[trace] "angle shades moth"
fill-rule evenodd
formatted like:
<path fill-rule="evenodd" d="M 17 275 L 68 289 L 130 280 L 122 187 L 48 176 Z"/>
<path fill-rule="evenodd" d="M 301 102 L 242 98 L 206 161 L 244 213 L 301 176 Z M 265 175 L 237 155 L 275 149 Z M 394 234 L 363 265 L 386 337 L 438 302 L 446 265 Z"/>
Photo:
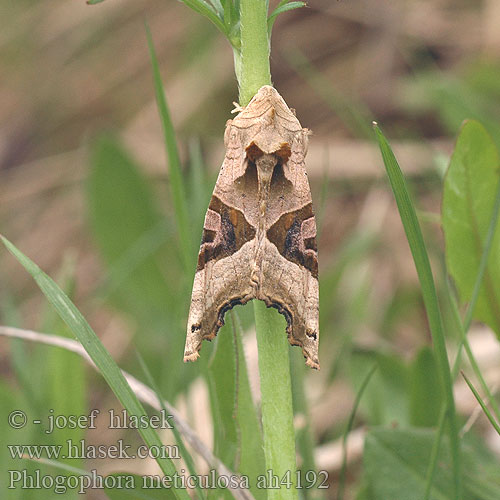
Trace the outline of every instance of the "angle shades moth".
<path fill-rule="evenodd" d="M 289 344 L 300 346 L 308 366 L 319 369 L 318 349 L 319 337 L 319 296 L 316 227 L 309 184 L 305 167 L 309 131 L 303 128 L 280 94 L 271 86 L 263 86 L 245 108 L 240 108 L 236 118 L 227 122 L 224 138 L 226 153 L 206 215 L 193 288 L 187 327 L 184 361 L 196 361 L 203 341 L 213 339 L 224 322 L 224 314 L 237 304 L 244 304 L 252 299 L 263 300 L 268 307 L 273 307 L 286 317 Z"/>

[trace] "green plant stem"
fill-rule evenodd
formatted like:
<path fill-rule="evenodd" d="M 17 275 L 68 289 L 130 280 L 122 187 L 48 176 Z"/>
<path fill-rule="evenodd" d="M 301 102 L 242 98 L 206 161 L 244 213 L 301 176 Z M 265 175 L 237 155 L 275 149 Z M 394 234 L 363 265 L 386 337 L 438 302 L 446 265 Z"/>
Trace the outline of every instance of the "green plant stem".
<path fill-rule="evenodd" d="M 239 60 L 235 60 L 236 72 L 239 82 L 239 100 L 241 106 L 245 106 L 249 103 L 251 99 L 262 86 L 271 84 L 270 64 L 269 60 L 270 52 L 270 45 L 267 26 L 267 4 L 266 0 L 241 0 L 240 5 L 241 39 L 241 51 Z"/>
<path fill-rule="evenodd" d="M 290 374 L 288 345 L 284 320 L 277 311 L 270 309 L 261 301 L 254 301 L 254 307 L 259 356 L 259 365 L 261 392 L 261 406 L 266 470 L 271 470 L 273 475 L 289 480 L 290 484 L 277 489 L 268 489 L 268 500 L 281 499 L 279 500 L 297 499 L 296 479 L 295 437 L 293 423 L 292 395 Z"/>
<path fill-rule="evenodd" d="M 290 479 L 290 485 L 268 490 L 268 499 L 297 499 L 297 491 L 295 487 L 296 475 L 295 440 L 288 345 L 283 318 L 275 310 L 267 309 L 264 303 L 255 300 L 254 307 L 258 346 L 262 409 L 262 419 L 266 468 L 281 479 L 284 477 Z M 270 49 L 267 25 L 267 0 L 241 0 L 240 5 L 241 35 L 241 53 L 235 55 L 235 69 L 239 81 L 240 105 L 246 106 L 261 86 L 271 84 L 269 57 Z"/>

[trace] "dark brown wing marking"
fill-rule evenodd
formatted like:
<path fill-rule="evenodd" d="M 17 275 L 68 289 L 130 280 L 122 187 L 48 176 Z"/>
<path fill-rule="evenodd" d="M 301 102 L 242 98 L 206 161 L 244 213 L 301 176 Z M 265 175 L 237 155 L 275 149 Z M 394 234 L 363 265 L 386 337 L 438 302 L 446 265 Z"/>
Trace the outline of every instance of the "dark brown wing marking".
<path fill-rule="evenodd" d="M 309 270 L 314 278 L 318 277 L 317 245 L 316 242 L 316 229 L 314 219 L 314 215 L 311 202 L 300 209 L 295 211 L 284 214 L 268 229 L 267 234 L 268 240 L 275 245 L 282 256 L 288 260 L 304 267 Z"/>
<path fill-rule="evenodd" d="M 206 263 L 212 260 L 216 261 L 229 256 L 233 254 L 241 248 L 246 242 L 250 241 L 254 238 L 256 233 L 255 229 L 246 219 L 242 212 L 225 204 L 217 196 L 212 196 L 206 216 L 198 260 L 197 271 L 204 269 Z"/>

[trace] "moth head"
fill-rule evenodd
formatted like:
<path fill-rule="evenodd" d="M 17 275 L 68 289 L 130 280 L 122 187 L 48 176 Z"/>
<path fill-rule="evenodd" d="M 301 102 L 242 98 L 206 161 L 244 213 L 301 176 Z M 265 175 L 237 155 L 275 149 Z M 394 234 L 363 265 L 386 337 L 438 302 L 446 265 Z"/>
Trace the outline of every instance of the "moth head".
<path fill-rule="evenodd" d="M 278 134 L 258 134 L 246 148 L 246 153 L 249 160 L 254 162 L 255 160 L 264 154 L 272 154 L 279 158 L 284 165 L 287 162 L 291 155 L 291 148 L 289 142 L 283 141 L 283 137 Z"/>
<path fill-rule="evenodd" d="M 248 106 L 250 106 L 257 101 L 272 100 L 276 100 L 281 97 L 274 87 L 270 85 L 263 85 L 257 92 L 251 100 Z"/>

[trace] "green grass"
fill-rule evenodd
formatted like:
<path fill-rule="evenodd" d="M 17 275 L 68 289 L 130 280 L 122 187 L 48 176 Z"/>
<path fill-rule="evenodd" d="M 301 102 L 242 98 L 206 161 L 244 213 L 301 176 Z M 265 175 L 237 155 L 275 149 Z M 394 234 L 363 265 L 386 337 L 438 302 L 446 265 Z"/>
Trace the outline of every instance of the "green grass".
<path fill-rule="evenodd" d="M 495 430 L 499 433 L 500 411 L 466 337 L 473 320 L 483 321 L 498 332 L 498 303 L 495 299 L 498 273 L 500 190 L 498 155 L 495 148 L 498 128 L 490 110 L 474 109 L 474 101 L 462 98 L 461 88 L 450 82 L 431 95 L 453 134 L 464 114 L 485 116 L 491 139 L 476 121 L 463 126 L 444 185 L 443 215 L 417 210 L 390 145 L 377 127 L 376 135 L 417 270 L 420 284 L 395 286 L 387 297 L 373 299 L 381 286 L 369 264 L 393 250 L 377 235 L 356 227 L 338 244 L 335 255 L 321 254 L 321 313 L 322 363 L 327 375 L 308 374 L 299 350 L 288 346 L 283 317 L 259 303 L 232 311 L 214 343 L 205 343 L 199 363 L 183 365 L 182 356 L 189 293 L 203 218 L 213 185 L 207 178 L 200 145 L 192 140 L 185 165 L 181 163 L 174 120 L 170 115 L 151 32 L 146 28 L 153 80 L 167 157 L 167 209 L 139 166 L 113 136 L 101 136 L 93 145 L 87 195 L 90 229 L 104 263 L 96 300 L 81 301 L 90 312 L 104 307 L 127 323 L 133 346 L 142 357 L 126 356 L 119 361 L 135 371 L 142 370 L 160 400 L 182 397 L 191 417 L 201 409 L 190 397 L 193 380 L 204 382 L 211 408 L 203 418 L 213 427 L 214 453 L 231 470 L 251 477 L 251 488 L 238 497 L 319 499 L 331 496 L 331 491 L 286 489 L 266 491 L 255 487 L 256 478 L 268 468 L 292 484 L 299 476 L 303 485 L 308 471 L 316 471 L 316 439 L 322 444 L 342 443 L 344 454 L 338 482 L 339 499 L 348 494 L 359 500 L 451 500 L 497 500 L 500 489 L 498 459 L 490 454 L 480 430 L 474 428 L 459 439 L 460 416 L 454 406 L 452 384 L 463 366 L 461 352 L 466 352 L 474 377 L 462 375 Z M 42 346 L 31 351 L 21 341 L 9 342 L 13 378 L 0 381 L 0 399 L 3 408 L 27 407 L 31 413 L 44 415 L 50 405 L 65 413 L 84 413 L 89 390 L 98 392 L 96 381 L 86 378 L 82 362 L 71 353 Z M 303 2 L 280 0 L 271 12 L 266 0 L 182 0 L 188 7 L 209 19 L 231 43 L 240 90 L 240 104 L 245 105 L 261 85 L 270 83 L 269 40 L 277 15 L 304 6 Z M 109 386 L 132 415 L 145 414 L 114 361 L 72 302 L 73 270 L 63 273 L 60 287 L 8 241 L 3 242 L 29 272 L 66 324 L 48 310 L 39 315 L 38 329 L 64 336 L 74 334 L 92 357 Z M 372 139 L 370 111 L 341 91 L 299 52 L 286 58 L 355 138 Z M 313 396 L 318 406 L 334 387 L 351 381 L 355 398 L 349 415 L 318 431 L 311 425 L 325 413 L 310 415 L 309 400 Z M 244 346 L 246 333 L 256 323 L 262 400 L 260 407 L 254 403 Z M 331 189 L 323 182 L 325 215 L 334 199 L 359 202 L 368 189 L 377 189 L 376 183 L 332 182 Z M 443 250 L 428 231 L 425 242 L 420 227 L 430 222 L 444 227 L 447 276 L 435 282 L 429 259 L 443 260 Z M 345 442 L 358 419 L 367 429 L 362 461 L 348 466 Z M 185 490 L 148 492 L 108 490 L 109 499 L 187 498 Z M 23 304 L 2 288 L 2 322 L 22 325 Z M 27 429 L 16 433 L 5 425 L 0 431 L 1 442 L 39 442 L 45 436 Z M 396 334 L 407 329 L 417 333 L 415 353 L 401 352 Z M 68 473 L 85 474 L 81 464 L 43 461 L 26 467 L 55 467 Z M 176 430 L 176 438 L 189 473 L 195 475 L 198 456 L 188 450 Z M 231 497 L 238 493 L 195 489 L 198 500 Z M 459 352 L 451 368 L 448 362 L 445 341 L 458 343 Z M 38 492 L 11 491 L 8 500 L 36 500 Z M 418 187 L 435 198 L 442 192 L 435 178 L 432 192 L 427 184 Z M 161 442 L 150 428 L 142 436 L 148 445 Z M 420 317 L 422 296 L 432 338 L 429 346 L 426 321 Z M 85 433 L 52 435 L 47 442 L 56 442 Z M 368 348 L 361 337 L 367 330 L 377 335 Z M 175 465 L 167 460 L 159 463 L 163 473 L 172 473 Z M 328 222 L 321 233 L 329 240 Z M 406 131 L 394 130 L 399 138 Z"/>
<path fill-rule="evenodd" d="M 445 392 L 445 402 L 449 424 L 449 434 L 451 447 L 454 484 L 454 499 L 459 500 L 462 495 L 462 478 L 460 453 L 460 441 L 458 433 L 458 426 L 453 391 L 452 381 L 445 340 L 441 312 L 428 255 L 414 206 L 409 195 L 403 175 L 391 148 L 378 126 L 374 124 L 375 132 L 387 172 L 412 254 L 419 279 L 433 341 L 440 367 L 440 376 Z"/>
<path fill-rule="evenodd" d="M 145 410 L 128 384 L 119 368 L 88 323 L 79 311 L 55 282 L 27 257 L 15 247 L 12 243 L 2 236 L 2 241 L 7 248 L 33 278 L 42 292 L 85 349 L 116 396 L 131 417 L 148 418 Z M 159 435 L 150 427 L 138 430 L 141 436 L 149 447 L 162 445 Z M 177 472 L 172 460 L 160 457 L 156 461 L 166 476 L 172 476 Z M 185 489 L 175 490 L 175 497 L 180 500 L 190 499 Z"/>

